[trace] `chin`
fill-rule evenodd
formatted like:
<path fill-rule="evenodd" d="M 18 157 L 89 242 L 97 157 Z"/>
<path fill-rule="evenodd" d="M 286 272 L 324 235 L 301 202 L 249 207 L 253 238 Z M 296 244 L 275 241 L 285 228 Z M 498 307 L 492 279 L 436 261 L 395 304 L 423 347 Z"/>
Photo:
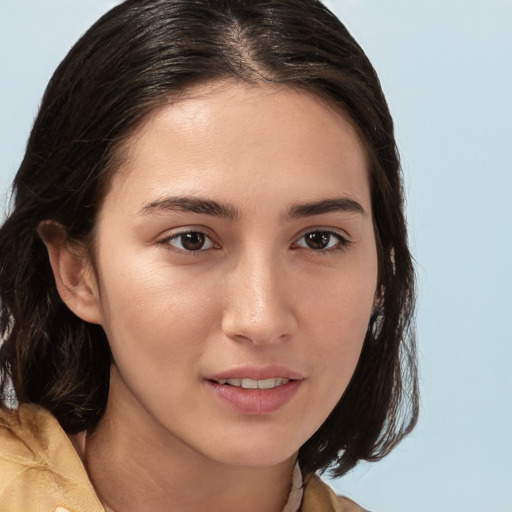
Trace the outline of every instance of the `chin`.
<path fill-rule="evenodd" d="M 295 458 L 302 443 L 297 439 L 293 440 L 289 434 L 279 435 L 277 431 L 272 432 L 272 426 L 267 426 L 264 432 L 244 432 L 211 438 L 210 442 L 202 447 L 197 446 L 202 455 L 221 464 L 240 467 L 255 468 L 273 467 Z"/>

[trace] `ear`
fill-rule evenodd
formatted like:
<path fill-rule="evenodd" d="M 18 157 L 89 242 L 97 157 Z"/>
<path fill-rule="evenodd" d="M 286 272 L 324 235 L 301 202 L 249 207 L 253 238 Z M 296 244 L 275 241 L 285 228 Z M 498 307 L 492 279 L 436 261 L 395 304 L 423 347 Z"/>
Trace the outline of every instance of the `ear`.
<path fill-rule="evenodd" d="M 101 324 L 102 318 L 98 284 L 92 264 L 85 248 L 70 242 L 62 225 L 55 221 L 48 220 L 41 222 L 38 228 L 38 232 L 47 249 L 58 292 L 63 301 L 78 317 L 87 322 Z"/>

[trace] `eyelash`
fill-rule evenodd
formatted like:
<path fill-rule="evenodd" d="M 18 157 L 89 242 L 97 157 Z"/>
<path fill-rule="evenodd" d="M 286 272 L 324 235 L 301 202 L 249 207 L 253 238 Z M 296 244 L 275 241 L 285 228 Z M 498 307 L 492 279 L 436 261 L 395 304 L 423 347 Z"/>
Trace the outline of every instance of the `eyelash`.
<path fill-rule="evenodd" d="M 323 255 L 338 251 L 345 251 L 353 242 L 340 233 L 336 231 L 328 229 L 315 229 L 306 232 L 291 246 L 292 250 L 303 249 L 308 250 L 316 255 Z M 220 246 L 207 234 L 202 231 L 196 230 L 187 230 L 168 236 L 157 243 L 167 248 L 168 250 L 178 252 L 189 256 L 198 255 L 202 252 L 220 248 Z M 322 248 L 318 249 L 314 249 L 305 245 L 299 245 L 299 241 L 312 234 L 328 235 L 337 239 L 337 243 L 331 247 Z M 208 240 L 212 247 L 202 248 L 195 250 L 188 250 L 183 247 L 183 242 L 182 237 L 193 234 L 203 236 L 206 242 Z M 181 247 L 176 247 L 170 242 L 181 239 Z"/>

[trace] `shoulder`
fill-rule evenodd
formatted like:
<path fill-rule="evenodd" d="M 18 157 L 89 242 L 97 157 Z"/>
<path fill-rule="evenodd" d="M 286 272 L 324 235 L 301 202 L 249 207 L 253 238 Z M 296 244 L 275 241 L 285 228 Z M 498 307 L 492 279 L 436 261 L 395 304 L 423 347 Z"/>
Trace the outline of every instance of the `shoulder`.
<path fill-rule="evenodd" d="M 368 512 L 349 498 L 341 496 L 337 496 L 331 488 L 316 475 L 309 475 L 304 482 L 304 497 L 301 512 Z"/>
<path fill-rule="evenodd" d="M 43 408 L 32 404 L 26 404 L 17 409 L 0 408 L 0 434 L 2 441 L 0 448 L 0 456 L 21 462 L 26 461 L 35 462 L 41 455 L 41 450 L 48 451 L 53 449 L 52 440 L 57 436 L 53 435 L 61 430 L 57 420 L 47 411 Z"/>
<path fill-rule="evenodd" d="M 47 410 L 34 405 L 26 404 L 15 410 L 0 408 L 0 512 L 52 512 L 60 506 L 71 510 L 93 512 L 104 512 L 91 486 L 81 462 L 69 439 L 55 418 Z"/>

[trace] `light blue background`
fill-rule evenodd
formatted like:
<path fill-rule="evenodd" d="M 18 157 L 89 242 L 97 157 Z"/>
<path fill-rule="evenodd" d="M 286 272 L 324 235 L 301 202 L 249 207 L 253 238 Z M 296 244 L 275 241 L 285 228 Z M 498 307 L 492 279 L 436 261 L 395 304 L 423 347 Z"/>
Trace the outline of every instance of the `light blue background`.
<path fill-rule="evenodd" d="M 418 268 L 419 285 L 418 328 L 421 369 L 422 409 L 418 428 L 388 458 L 376 464 L 365 464 L 332 485 L 374 512 L 512 512 L 512 500 L 512 298 L 512 0 L 332 0 L 327 2 L 354 34 L 378 70 L 394 116 L 406 180 L 411 241 Z M 24 147 L 42 92 L 50 75 L 77 37 L 101 14 L 117 2 L 104 0 L 0 0 L 0 193 L 3 197 L 22 157 Z"/>

